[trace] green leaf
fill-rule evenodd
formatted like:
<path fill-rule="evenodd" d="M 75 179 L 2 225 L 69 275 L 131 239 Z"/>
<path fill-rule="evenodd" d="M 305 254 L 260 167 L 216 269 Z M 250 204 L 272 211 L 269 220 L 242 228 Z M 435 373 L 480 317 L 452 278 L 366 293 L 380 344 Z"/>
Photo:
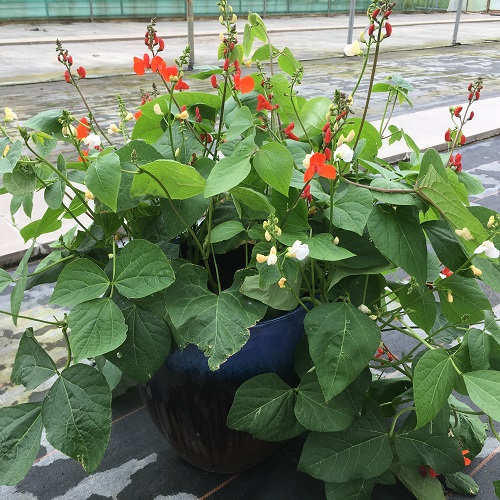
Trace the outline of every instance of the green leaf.
<path fill-rule="evenodd" d="M 285 146 L 277 142 L 267 143 L 258 150 L 253 159 L 253 166 L 263 181 L 279 192 L 287 196 L 294 166 L 294 161 L 292 155 Z"/>
<path fill-rule="evenodd" d="M 472 458 L 478 455 L 482 450 L 486 440 L 486 426 L 481 420 L 479 416 L 467 413 L 463 413 L 459 410 L 470 412 L 474 411 L 471 407 L 459 401 L 451 395 L 449 401 L 451 410 L 449 422 L 454 436 L 458 441 L 462 450 L 469 450 L 468 456 Z"/>
<path fill-rule="evenodd" d="M 3 269 L 0 268 L 0 292 L 1 292 L 13 281 L 11 276 L 8 272 Z"/>
<path fill-rule="evenodd" d="M 343 392 L 326 403 L 323 393 L 319 384 L 317 375 L 314 371 L 306 373 L 303 377 L 297 390 L 297 399 L 294 410 L 298 421 L 308 430 L 320 432 L 335 432 L 347 429 L 351 424 L 354 418 L 354 409 L 347 394 Z"/>
<path fill-rule="evenodd" d="M 100 155 L 95 162 L 91 162 L 85 177 L 85 183 L 89 190 L 100 200 L 114 211 L 117 211 L 117 203 L 121 179 L 121 168 L 119 156 L 115 153 L 111 153 L 104 155 Z"/>
<path fill-rule="evenodd" d="M 368 480 L 358 480 L 341 483 L 325 483 L 325 492 L 327 500 L 370 500 L 372 497 L 372 492 L 376 481 L 373 479 Z"/>
<path fill-rule="evenodd" d="M 109 287 L 110 283 L 106 273 L 96 264 L 88 259 L 83 258 L 76 260 L 65 266 L 58 278 L 54 291 L 49 302 L 64 306 L 73 306 L 83 302 L 101 297 Z"/>
<path fill-rule="evenodd" d="M 111 392 L 104 376 L 95 369 L 87 365 L 77 364 L 64 370 L 59 378 L 48 392 L 43 402 L 42 409 L 42 417 L 48 441 L 56 448 L 80 463 L 88 473 L 94 472 L 98 466 L 105 452 L 110 435 L 111 425 Z"/>
<path fill-rule="evenodd" d="M 172 160 L 156 160 L 141 167 L 141 173 L 134 176 L 130 191 L 131 197 L 139 197 L 145 195 L 150 195 L 164 198 L 168 198 L 165 189 L 172 199 L 187 199 L 204 192 L 206 180 L 192 167 Z"/>
<path fill-rule="evenodd" d="M 26 243 L 30 239 L 36 238 L 43 234 L 50 233 L 59 230 L 62 225 L 60 218 L 63 212 L 62 208 L 55 210 L 48 208 L 42 218 L 30 223 L 21 229 L 20 233 Z"/>
<path fill-rule="evenodd" d="M 63 113 L 63 109 L 52 109 L 45 111 L 41 112 L 29 119 L 24 123 L 24 127 L 44 132 L 48 134 L 52 134 L 56 132 L 61 132 L 62 128 L 62 125 L 59 121 L 59 119 Z"/>
<path fill-rule="evenodd" d="M 421 427 L 431 421 L 438 413 L 442 407 L 447 401 L 450 395 L 458 375 L 453 365 L 453 360 L 444 349 L 436 349 L 425 352 L 416 365 L 414 379 L 414 394 L 417 418 L 417 428 Z M 432 465 L 426 462 L 422 462 L 422 464 Z"/>
<path fill-rule="evenodd" d="M 406 433 L 398 433 L 395 437 L 396 452 L 402 465 L 413 466 L 417 469 L 419 465 L 427 465 L 431 467 L 439 474 L 452 473 L 463 469 L 464 465 L 463 455 L 458 444 L 458 441 L 445 435 L 433 435 L 426 428 Z"/>
<path fill-rule="evenodd" d="M 250 129 L 254 128 L 253 118 L 251 113 L 248 107 L 244 106 L 237 110 L 234 114 L 230 125 L 226 134 L 226 140 L 231 141 L 238 138 Z"/>
<path fill-rule="evenodd" d="M 379 131 L 370 123 L 366 121 L 362 122 L 361 118 L 349 118 L 342 128 L 342 135 L 346 136 L 353 130 L 356 136 L 360 138 L 360 142 L 365 139 L 365 144 L 361 151 L 357 154 L 359 158 L 367 160 L 374 160 L 374 157 L 378 154 L 378 150 L 382 147 L 382 142 Z M 360 136 L 359 130 L 363 122 L 363 127 Z"/>
<path fill-rule="evenodd" d="M 426 233 L 437 256 L 443 265 L 454 271 L 466 263 L 468 259 L 461 246 L 458 242 L 455 235 L 450 229 L 448 225 L 445 221 L 436 220 L 424 222 L 422 225 Z"/>
<path fill-rule="evenodd" d="M 438 283 L 438 289 L 442 310 L 445 317 L 452 323 L 461 323 L 472 324 L 480 322 L 484 319 L 484 310 L 491 310 L 491 305 L 487 296 L 483 293 L 475 279 L 469 279 L 455 274 Z M 449 301 L 449 293 L 452 293 L 452 302 Z"/>
<path fill-rule="evenodd" d="M 381 178 L 375 178 L 370 184 L 370 186 L 384 189 L 409 190 L 408 194 L 402 193 L 390 193 L 375 191 L 371 191 L 372 196 L 379 201 L 391 205 L 414 205 L 420 207 L 422 206 L 422 202 L 414 192 L 412 192 L 412 189 L 405 184 Z"/>
<path fill-rule="evenodd" d="M 475 328 L 471 328 L 468 332 L 466 336 L 471 365 L 474 371 L 487 370 L 490 366 L 489 360 L 491 349 L 491 343 L 492 337 L 484 331 Z"/>
<path fill-rule="evenodd" d="M 362 371 L 370 360 L 381 341 L 380 331 L 373 321 L 351 304 L 340 302 L 319 305 L 307 313 L 305 320 L 305 329 L 309 343 L 311 356 L 316 367 L 318 378 L 326 400 L 330 400 L 345 389 Z"/>
<path fill-rule="evenodd" d="M 0 485 L 14 485 L 21 481 L 31 468 L 39 450 L 42 432 L 41 403 L 27 403 L 14 406 L 0 408 Z"/>
<path fill-rule="evenodd" d="M 500 372 L 489 370 L 482 370 L 462 374 L 469 395 L 474 404 L 496 421 L 500 421 Z"/>
<path fill-rule="evenodd" d="M 427 277 L 427 256 L 426 239 L 415 212 L 411 207 L 401 206 L 394 208 L 387 205 L 376 205 L 373 210 L 368 220 L 368 230 L 375 245 L 381 253 L 416 279 L 421 286 L 425 288 Z"/>
<path fill-rule="evenodd" d="M 496 480 L 498 481 L 493 481 L 493 484 L 495 489 L 495 493 L 498 499 L 499 497 L 500 499 L 500 480 Z"/>
<path fill-rule="evenodd" d="M 332 102 L 326 97 L 315 97 L 308 100 L 303 106 L 300 111 L 300 122 L 309 136 L 314 136 L 322 133 L 322 129 L 325 123 L 325 117 Z"/>
<path fill-rule="evenodd" d="M 261 288 L 260 283 L 260 277 L 256 275 L 246 277 L 240 289 L 241 293 L 248 297 L 259 301 L 274 309 L 282 311 L 289 311 L 297 307 L 298 303 L 295 295 L 287 288 L 280 288 L 276 282 L 264 289 Z M 295 288 L 300 287 L 300 282 L 296 282 L 291 285 Z M 288 284 L 292 283 L 287 278 Z"/>
<path fill-rule="evenodd" d="M 263 194 L 250 188 L 240 187 L 235 187 L 230 190 L 231 195 L 238 201 L 242 204 L 256 211 L 266 212 L 268 214 L 274 213 L 275 209 L 270 203 L 267 197 Z"/>
<path fill-rule="evenodd" d="M 255 438 L 270 441 L 281 441 L 295 437 L 305 430 L 295 418 L 294 407 L 296 397 L 293 389 L 284 382 L 277 374 L 267 373 L 255 377 L 243 383 L 237 390 L 233 404 L 227 418 L 228 428 L 251 433 Z"/>
<path fill-rule="evenodd" d="M 239 351 L 249 338 L 249 328 L 262 318 L 266 309 L 264 305 L 255 300 L 250 300 L 238 291 L 240 283 L 237 278 L 231 288 L 224 291 L 218 295 L 210 292 L 207 287 L 207 273 L 205 269 L 183 261 L 179 261 L 175 263 L 176 282 L 165 290 L 165 301 L 171 320 L 184 344 L 191 343 L 197 345 L 209 358 L 208 363 L 210 370 L 217 370 L 228 357 Z"/>
<path fill-rule="evenodd" d="M 335 433 L 322 433 L 312 432 L 307 438 L 299 461 L 298 470 L 305 472 L 316 478 L 329 482 L 342 483 L 353 480 L 374 478 L 387 470 L 391 464 L 393 456 L 388 435 L 379 420 L 370 414 L 356 419 L 350 428 L 344 431 Z"/>
<path fill-rule="evenodd" d="M 103 356 L 99 356 L 95 358 L 96 366 L 99 371 L 105 378 L 111 391 L 112 391 L 117 387 L 121 380 L 122 376 L 122 372 L 119 368 L 109 361 Z"/>
<path fill-rule="evenodd" d="M 145 240 L 136 239 L 128 243 L 120 252 L 116 257 L 114 283 L 119 292 L 128 298 L 141 298 L 162 290 L 172 284 L 175 278 L 174 273 L 168 259 L 160 248 L 156 245 Z"/>
<path fill-rule="evenodd" d="M 210 234 L 210 243 L 216 243 L 230 239 L 239 234 L 245 231 L 245 229 L 241 222 L 236 220 L 231 220 L 218 225 L 213 228 Z"/>
<path fill-rule="evenodd" d="M 416 500 L 443 500 L 445 499 L 442 486 L 439 480 L 435 477 L 426 476 L 422 477 L 418 467 L 409 467 L 399 464 L 394 467 L 394 471 L 399 479 L 408 490 L 415 496 Z"/>
<path fill-rule="evenodd" d="M 297 69 L 301 67 L 301 65 L 297 59 L 293 55 L 289 48 L 286 46 L 278 57 L 278 64 L 281 70 L 291 76 L 295 73 Z"/>
<path fill-rule="evenodd" d="M 19 344 L 11 374 L 11 381 L 15 384 L 21 384 L 25 386 L 27 390 L 31 390 L 37 387 L 44 382 L 57 373 L 56 365 L 52 359 L 35 338 L 32 328 L 27 328 L 23 334 Z"/>
<path fill-rule="evenodd" d="M 333 217 L 332 221 L 335 226 L 339 228 L 354 232 L 359 235 L 362 235 L 368 219 L 373 207 L 373 198 L 369 191 L 366 189 L 355 186 L 349 185 L 348 188 L 336 194 L 334 198 Z M 329 218 L 329 212 L 327 209 L 326 214 Z"/>
<path fill-rule="evenodd" d="M 36 184 L 37 180 L 36 175 L 32 167 L 25 164 L 21 165 L 17 164 L 14 168 L 11 173 L 3 173 L 3 183 L 6 190 L 14 196 L 23 197 L 28 195 L 34 192 L 36 188 Z"/>
<path fill-rule="evenodd" d="M 11 173 L 15 167 L 21 156 L 22 152 L 22 148 L 23 144 L 21 140 L 17 140 L 11 143 L 9 139 L 5 138 L 2 140 L 0 140 L 0 148 L 3 153 L 8 145 L 9 147 L 7 153 L 0 158 L 0 174 Z"/>
<path fill-rule="evenodd" d="M 28 275 L 28 262 L 31 256 L 34 246 L 34 241 L 31 246 L 24 255 L 15 272 L 15 276 L 19 278 L 12 290 L 10 297 L 11 311 L 13 323 L 17 326 L 17 315 L 19 314 L 27 283 Z"/>
<path fill-rule="evenodd" d="M 459 494 L 464 495 L 477 495 L 480 491 L 479 487 L 475 481 L 469 476 L 460 471 L 450 474 L 445 475 L 445 484 L 447 488 Z"/>
<path fill-rule="evenodd" d="M 489 238 L 488 233 L 478 219 L 471 214 L 445 178 L 443 178 L 433 164 L 428 165 L 424 170 L 424 161 L 422 161 L 422 169 L 418 179 L 416 187 L 420 194 L 427 201 L 432 204 L 445 219 L 452 224 L 453 228 L 468 228 L 474 237 L 476 241 L 468 241 L 461 239 L 460 242 L 472 253 L 477 246 L 477 242 L 483 242 Z"/>
<path fill-rule="evenodd" d="M 134 305 L 122 311 L 128 328 L 126 340 L 113 352 L 106 354 L 106 357 L 122 371 L 138 382 L 143 383 L 147 382 L 160 367 L 170 352 L 171 342 L 170 330 L 164 319 L 157 315 Z"/>
<path fill-rule="evenodd" d="M 191 226 L 195 224 L 205 213 L 209 205 L 209 200 L 205 199 L 202 195 L 198 195 L 185 200 L 172 200 L 172 204 L 166 200 L 160 201 L 165 229 L 164 236 L 165 240 L 171 240 L 186 230 L 186 225 Z M 177 213 L 181 215 L 183 220 L 178 217 Z"/>
<path fill-rule="evenodd" d="M 226 157 L 217 162 L 213 168 L 207 180 L 204 194 L 207 198 L 227 191 L 239 185 L 249 174 L 251 170 L 250 160 L 248 157 L 240 158 Z"/>
<path fill-rule="evenodd" d="M 116 348 L 122 344 L 126 338 L 127 327 L 122 313 L 116 304 L 109 298 L 98 298 L 75 306 L 70 313 L 68 317 L 68 323 L 71 330 L 70 343 L 74 358 L 75 363 L 86 358 L 91 358 L 108 352 Z"/>
<path fill-rule="evenodd" d="M 346 259 L 354 256 L 354 254 L 344 248 L 338 246 L 333 243 L 333 237 L 325 232 L 311 238 L 307 238 L 302 242 L 309 246 L 309 256 L 314 259 L 328 261 L 337 261 Z"/>
<path fill-rule="evenodd" d="M 399 287 L 396 291 L 397 296 L 399 301 L 412 321 L 426 332 L 429 333 L 434 325 L 437 313 L 437 307 L 434 295 L 430 293 L 427 287 L 422 288 L 420 285 L 414 282 L 414 283 Z"/>

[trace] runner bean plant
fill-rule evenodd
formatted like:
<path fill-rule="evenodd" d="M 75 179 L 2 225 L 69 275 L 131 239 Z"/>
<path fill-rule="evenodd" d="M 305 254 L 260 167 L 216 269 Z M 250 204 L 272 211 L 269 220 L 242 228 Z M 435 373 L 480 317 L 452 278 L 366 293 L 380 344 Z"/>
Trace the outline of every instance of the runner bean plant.
<path fill-rule="evenodd" d="M 131 111 L 120 97 L 118 119 L 115 124 L 102 124 L 84 99 L 87 70 L 77 64 L 60 41 L 55 48 L 67 82 L 81 97 L 89 112 L 83 117 L 62 109 L 44 110 L 24 121 L 6 107 L 0 147 L 1 195 L 11 196 L 12 217 L 21 208 L 30 217 L 35 193 L 41 190 L 46 206 L 43 216 L 20 229 L 21 237 L 33 243 L 13 274 L 0 269 L 0 289 L 10 290 L 11 310 L 2 312 L 17 321 L 45 322 L 58 329 L 67 351 L 65 360 L 53 359 L 30 325 L 22 335 L 10 379 L 30 391 L 44 383 L 49 387 L 43 399 L 0 409 L 0 483 L 15 484 L 26 475 L 37 455 L 43 428 L 50 444 L 81 463 L 90 474 L 98 468 L 110 437 L 112 390 L 122 373 L 144 384 L 161 365 L 171 349 L 194 344 L 205 353 L 209 369 L 216 370 L 247 342 L 252 324 L 300 307 L 305 309 L 305 335 L 296 352 L 297 385 L 289 386 L 275 374 L 259 375 L 240 386 L 228 418 L 228 426 L 265 440 L 280 441 L 307 434 L 297 468 L 324 482 L 326 498 L 369 498 L 375 485 L 402 483 L 417 499 L 443 499 L 445 488 L 473 495 L 479 488 L 462 470 L 483 449 L 487 427 L 498 438 L 494 423 L 500 421 L 500 328 L 485 290 L 500 292 L 500 215 L 491 209 L 469 204 L 469 197 L 484 191 L 480 181 L 463 168 L 459 148 L 466 143 L 464 128 L 473 117 L 472 105 L 481 97 L 482 79 L 471 82 L 461 104 L 450 108 L 450 126 L 435 142 L 445 142 L 447 151 L 421 150 L 410 136 L 389 122 L 395 106 L 410 102 L 411 85 L 396 73 L 380 79 L 376 72 L 381 46 L 394 33 L 390 21 L 394 4 L 387 0 L 376 0 L 368 9 L 366 30 L 345 49 L 346 56 L 359 57 L 359 78 L 354 88 L 336 90 L 332 95 L 300 96 L 304 68 L 287 47 L 275 48 L 261 16 L 251 12 L 242 34 L 237 30 L 237 17 L 225 0 L 219 0 L 221 32 L 217 66 L 196 73 L 186 72 L 189 47 L 175 61 L 157 32 L 155 19 L 148 25 L 144 40 L 146 54 L 130 58 L 135 74 L 156 79 L 150 92 L 142 91 L 140 107 Z M 22 313 L 23 292 L 44 283 L 55 283 L 50 303 L 61 307 L 51 322 Z M 27 266 L 37 237 L 59 230 L 65 218 L 76 224 L 52 244 L 52 252 L 32 269 Z M 374 92 L 387 94 L 386 106 L 378 129 L 366 119 Z M 410 153 L 398 162 L 389 164 L 380 157 L 380 149 L 402 141 Z M 355 115 L 353 101 L 365 100 L 359 117 Z M 205 91 L 189 90 L 195 78 Z M 367 80 L 369 89 L 363 95 L 358 87 Z M 236 253 L 237 266 L 227 267 Z"/>

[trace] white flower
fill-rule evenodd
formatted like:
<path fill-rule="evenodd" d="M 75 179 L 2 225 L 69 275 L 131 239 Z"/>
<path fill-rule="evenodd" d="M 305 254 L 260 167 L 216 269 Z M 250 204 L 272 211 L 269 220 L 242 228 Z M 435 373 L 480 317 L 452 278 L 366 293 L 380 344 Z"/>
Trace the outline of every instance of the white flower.
<path fill-rule="evenodd" d="M 364 313 L 369 315 L 370 313 L 371 315 L 371 310 L 364 304 L 360 304 L 358 307 L 359 310 Z"/>
<path fill-rule="evenodd" d="M 348 163 L 352 161 L 354 153 L 352 149 L 346 144 L 342 144 L 335 150 L 334 154 L 334 158 L 337 159 L 341 159 Z"/>
<path fill-rule="evenodd" d="M 462 229 L 456 229 L 455 232 L 459 237 L 461 237 L 467 241 L 470 241 L 474 239 L 474 238 L 469 229 L 465 227 Z"/>
<path fill-rule="evenodd" d="M 111 123 L 108 128 L 108 134 L 110 134 L 110 135 L 114 133 L 120 132 L 120 129 L 115 125 L 117 124 Z"/>
<path fill-rule="evenodd" d="M 358 41 L 357 40 L 350 44 L 346 45 L 344 49 L 344 54 L 349 57 L 354 56 L 361 55 L 362 53 L 360 45 Z"/>
<path fill-rule="evenodd" d="M 18 119 L 18 116 L 13 112 L 11 108 L 5 107 L 4 112 L 5 110 L 5 122 L 11 122 Z"/>
<path fill-rule="evenodd" d="M 125 121 L 130 121 L 134 119 L 135 118 L 133 114 L 129 112 L 125 117 Z"/>
<path fill-rule="evenodd" d="M 276 247 L 273 246 L 270 251 L 270 253 L 267 260 L 267 266 L 274 265 L 277 263 L 277 252 Z"/>
<path fill-rule="evenodd" d="M 157 103 L 156 103 L 153 108 L 154 113 L 160 116 L 163 116 L 163 113 L 159 104 Z"/>
<path fill-rule="evenodd" d="M 89 149 L 91 149 L 101 145 L 101 139 L 98 135 L 94 134 L 90 134 L 85 138 L 83 140 L 84 144 L 88 145 Z"/>
<path fill-rule="evenodd" d="M 67 126 L 63 126 L 62 128 L 62 132 L 63 136 L 68 137 L 76 137 L 76 128 L 71 125 Z"/>
<path fill-rule="evenodd" d="M 287 256 L 295 258 L 298 260 L 302 260 L 306 258 L 309 253 L 309 248 L 307 244 L 303 244 L 300 240 L 296 240 L 292 246 L 288 249 Z"/>
<path fill-rule="evenodd" d="M 309 168 L 310 164 L 310 159 L 312 155 L 312 153 L 306 155 L 303 161 L 303 165 L 306 169 Z"/>
<path fill-rule="evenodd" d="M 485 241 L 474 250 L 474 254 L 479 254 L 484 252 L 486 256 L 495 259 L 499 257 L 500 255 L 500 251 L 494 246 L 493 242 L 489 241 Z"/>
<path fill-rule="evenodd" d="M 488 221 L 487 226 L 489 228 L 493 227 L 493 226 L 495 222 L 495 216 L 493 215 L 491 216 L 490 217 Z"/>

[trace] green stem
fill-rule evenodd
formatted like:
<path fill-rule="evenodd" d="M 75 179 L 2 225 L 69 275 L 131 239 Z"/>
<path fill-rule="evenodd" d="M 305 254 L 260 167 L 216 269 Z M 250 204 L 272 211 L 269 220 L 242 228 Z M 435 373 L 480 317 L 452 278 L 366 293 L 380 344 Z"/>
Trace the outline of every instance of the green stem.
<path fill-rule="evenodd" d="M 114 289 L 115 284 L 116 266 L 116 244 L 113 238 L 112 245 L 112 249 L 113 253 L 112 258 L 113 262 L 112 263 L 112 274 L 111 287 L 109 297 L 112 297 Z"/>
<path fill-rule="evenodd" d="M 394 189 L 382 188 L 363 184 L 353 181 L 342 175 L 341 176 L 342 180 L 349 184 L 367 189 L 373 191 L 386 193 L 399 194 L 413 194 L 411 193 L 421 194 L 417 190 L 411 189 Z"/>
<path fill-rule="evenodd" d="M 416 410 L 415 409 L 415 407 L 411 406 L 413 407 L 408 407 L 404 408 L 397 413 L 393 418 L 393 419 L 389 432 L 389 437 L 392 437 L 394 433 L 396 424 L 400 416 L 407 412 Z"/>
<path fill-rule="evenodd" d="M 351 95 L 353 98 L 361 82 L 365 72 L 369 58 L 369 55 L 371 47 L 371 40 L 368 46 L 367 44 L 367 52 L 365 56 L 364 57 L 363 65 L 359 76 L 354 88 L 351 93 Z"/>
<path fill-rule="evenodd" d="M 450 404 L 450 409 L 457 412 L 472 415 L 484 415 L 485 413 L 481 411 L 477 411 L 467 410 L 462 409 Z"/>
<path fill-rule="evenodd" d="M 359 141 L 361 137 L 362 130 L 365 122 L 370 102 L 374 80 L 380 49 L 380 43 L 381 31 L 382 27 L 380 24 L 378 31 L 377 39 L 374 56 L 371 72 L 369 85 L 368 86 L 368 91 L 361 121 L 358 133 L 356 139 L 355 143 L 352 149 L 355 150 Z"/>
<path fill-rule="evenodd" d="M 52 325 L 59 327 L 61 326 L 61 322 L 53 322 L 27 316 L 16 314 L 14 314 L 10 312 L 2 310 L 0 310 L 0 314 L 4 314 L 12 317 L 30 320 L 45 324 Z"/>
<path fill-rule="evenodd" d="M 62 332 L 66 342 L 67 348 L 67 360 L 64 369 L 66 369 L 70 366 L 72 355 L 71 347 L 67 330 L 68 327 L 66 323 L 62 328 Z"/>
<path fill-rule="evenodd" d="M 28 277 L 36 276 L 36 275 L 40 274 L 53 267 L 67 260 L 74 259 L 74 255 L 70 255 L 68 256 L 63 258 L 49 265 L 38 271 L 34 271 L 33 273 L 28 274 Z"/>
<path fill-rule="evenodd" d="M 490 428 L 491 431 L 495 438 L 500 442 L 500 436 L 496 430 L 494 426 L 494 423 L 491 417 L 489 415 L 488 417 L 488 421 Z"/>

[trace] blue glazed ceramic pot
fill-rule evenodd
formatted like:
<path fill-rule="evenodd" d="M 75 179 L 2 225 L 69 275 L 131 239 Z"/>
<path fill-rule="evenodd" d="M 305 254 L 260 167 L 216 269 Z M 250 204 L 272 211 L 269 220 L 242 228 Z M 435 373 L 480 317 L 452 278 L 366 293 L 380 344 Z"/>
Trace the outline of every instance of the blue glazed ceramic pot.
<path fill-rule="evenodd" d="M 289 384 L 295 384 L 298 380 L 293 367 L 293 355 L 295 347 L 303 334 L 303 323 L 305 312 L 301 307 L 280 317 L 260 322 L 250 329 L 250 338 L 243 348 L 224 363 L 218 371 L 213 372 L 208 369 L 206 357 L 192 344 L 182 351 L 173 351 L 163 365 L 146 385 L 141 387 L 142 397 L 156 426 L 180 456 L 193 465 L 206 471 L 222 473 L 235 473 L 252 467 L 268 456 L 279 444 L 255 439 L 248 433 L 231 430 L 226 427 L 226 418 L 232 404 L 235 392 L 242 383 L 258 374 L 274 372 Z"/>

